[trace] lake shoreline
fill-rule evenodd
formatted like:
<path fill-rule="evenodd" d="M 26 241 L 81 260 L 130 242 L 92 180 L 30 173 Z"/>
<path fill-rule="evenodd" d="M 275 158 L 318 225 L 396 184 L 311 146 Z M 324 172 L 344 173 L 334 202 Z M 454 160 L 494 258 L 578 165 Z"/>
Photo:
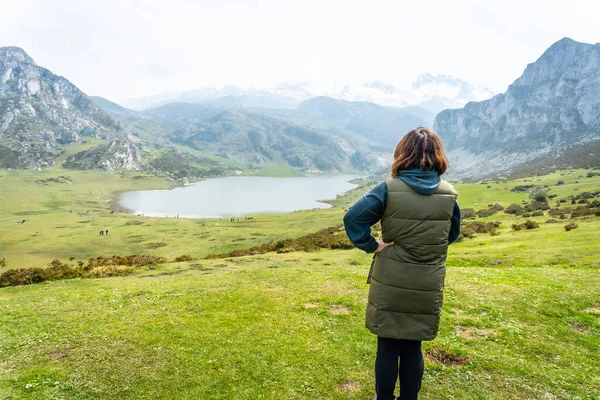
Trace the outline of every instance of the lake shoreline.
<path fill-rule="evenodd" d="M 331 208 L 335 206 L 330 202 L 361 185 L 355 180 L 363 180 L 366 176 L 354 174 L 309 174 L 297 177 L 280 177 L 232 176 L 207 179 L 186 185 L 180 185 L 164 189 L 115 192 L 109 208 L 114 212 L 118 212 L 147 217 L 158 218 L 214 219 L 225 218 L 246 218 L 251 215 L 264 214 L 285 214 L 298 211 Z M 272 201 L 273 194 L 271 190 L 275 187 L 279 188 L 284 181 L 292 197 L 281 199 L 277 204 L 260 208 L 249 206 L 245 209 L 239 207 L 237 200 L 234 209 L 223 209 L 221 203 L 231 203 L 230 197 L 242 198 L 247 202 L 261 203 Z M 183 190 L 196 191 L 195 203 L 205 201 L 203 205 L 193 206 L 206 210 L 204 215 L 190 211 L 190 205 L 183 202 Z M 137 200 L 138 204 L 134 205 L 136 201 L 131 199 L 145 195 L 165 198 L 162 204 L 153 204 L 154 208 L 148 205 L 148 197 L 144 200 Z M 290 182 L 297 184 L 307 183 L 314 183 L 306 193 L 294 193 L 290 186 Z M 303 199 L 299 197 L 311 197 L 313 192 L 326 191 L 326 195 L 316 194 L 309 200 Z M 271 184 L 263 187 L 264 191 L 257 193 L 253 186 Z M 238 185 L 245 186 L 248 193 L 236 191 Z M 219 201 L 206 201 L 206 197 L 222 199 Z M 289 202 L 297 204 L 289 207 L 280 206 Z M 206 191 L 195 189 L 200 185 L 204 185 Z M 223 187 L 211 187 L 223 183 Z M 211 207 L 220 212 L 211 212 Z M 235 190 L 228 192 L 227 186 Z M 177 190 L 177 194 L 168 193 Z M 267 198 L 264 193 L 270 193 Z M 166 207 L 171 207 L 169 211 Z"/>

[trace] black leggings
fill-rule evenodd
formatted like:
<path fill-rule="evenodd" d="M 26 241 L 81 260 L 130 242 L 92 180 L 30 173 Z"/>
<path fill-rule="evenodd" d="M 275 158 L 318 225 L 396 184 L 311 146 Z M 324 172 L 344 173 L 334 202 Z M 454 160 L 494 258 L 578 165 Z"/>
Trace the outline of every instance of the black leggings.
<path fill-rule="evenodd" d="M 378 346 L 375 367 L 376 386 L 377 400 L 394 400 L 394 391 L 398 376 L 400 380 L 400 400 L 408 400 L 417 399 L 418 393 L 420 389 L 424 370 L 424 364 L 421 349 L 421 341 L 416 341 L 400 339 L 394 339 L 378 337 Z"/>

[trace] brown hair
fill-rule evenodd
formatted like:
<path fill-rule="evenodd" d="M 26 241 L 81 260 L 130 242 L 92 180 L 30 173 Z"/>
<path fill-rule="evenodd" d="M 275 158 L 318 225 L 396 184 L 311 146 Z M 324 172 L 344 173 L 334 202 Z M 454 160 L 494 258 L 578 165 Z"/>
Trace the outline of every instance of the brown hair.
<path fill-rule="evenodd" d="M 443 142 L 437 134 L 423 127 L 419 127 L 405 134 L 396 147 L 394 155 L 394 159 L 391 170 L 391 176 L 397 176 L 399 171 L 407 169 L 411 167 L 417 167 L 424 171 L 437 171 L 439 175 L 443 175 L 449 166 L 449 162 L 444 150 Z"/>

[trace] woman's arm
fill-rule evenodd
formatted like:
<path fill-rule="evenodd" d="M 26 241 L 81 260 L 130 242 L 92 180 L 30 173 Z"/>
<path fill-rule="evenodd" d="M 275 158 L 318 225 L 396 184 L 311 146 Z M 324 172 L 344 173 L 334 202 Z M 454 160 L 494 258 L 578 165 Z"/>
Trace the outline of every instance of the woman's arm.
<path fill-rule="evenodd" d="M 370 227 L 379 221 L 383 216 L 385 209 L 387 197 L 387 186 L 384 181 L 376 186 L 363 196 L 353 205 L 349 209 L 344 216 L 344 224 L 347 235 L 352 243 L 358 248 L 368 253 L 371 253 L 377 250 L 379 245 L 377 240 L 372 236 Z"/>
<path fill-rule="evenodd" d="M 458 202 L 456 202 L 453 210 L 453 214 L 451 220 L 451 227 L 449 235 L 449 244 L 453 243 L 458 237 L 460 233 L 461 215 L 460 207 L 459 206 Z"/>

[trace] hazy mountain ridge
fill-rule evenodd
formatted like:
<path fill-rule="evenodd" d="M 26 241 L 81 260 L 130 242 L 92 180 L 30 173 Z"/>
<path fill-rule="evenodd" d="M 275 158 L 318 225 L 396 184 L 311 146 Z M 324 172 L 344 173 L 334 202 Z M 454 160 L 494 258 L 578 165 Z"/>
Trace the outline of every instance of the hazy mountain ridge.
<path fill-rule="evenodd" d="M 72 83 L 42 67 L 38 66 L 23 50 L 17 47 L 1 47 L 0 55 L 0 152 L 11 156 L 0 158 L 0 167 L 41 167 L 51 165 L 53 158 L 62 152 L 61 145 L 79 141 L 84 137 L 95 137 L 107 140 L 125 139 L 120 123 L 102 110 Z"/>
<path fill-rule="evenodd" d="M 434 128 L 444 139 L 454 165 L 454 171 L 463 176 L 473 177 L 515 169 L 520 165 L 551 154 L 549 161 L 574 145 L 600 139 L 600 44 L 584 44 L 565 38 L 555 43 L 535 62 L 528 65 L 522 76 L 513 83 L 504 94 L 500 94 L 487 101 L 468 103 L 464 108 L 457 110 L 446 110 L 439 113 L 435 119 Z"/>
<path fill-rule="evenodd" d="M 123 101 L 125 105 L 133 109 L 140 110 L 156 107 L 173 102 L 182 102 L 202 104 L 207 102 L 229 97 L 236 100 L 239 107 L 253 107 L 294 109 L 304 101 L 317 97 L 328 97 L 340 100 L 367 102 L 393 107 L 419 106 L 435 113 L 446 108 L 456 108 L 461 107 L 468 102 L 487 99 L 495 94 L 492 90 L 483 86 L 476 86 L 449 76 L 439 75 L 421 74 L 409 89 L 401 90 L 387 83 L 377 81 L 369 82 L 359 85 L 339 85 L 333 84 L 326 87 L 317 87 L 305 82 L 287 83 L 281 83 L 271 88 L 255 89 L 241 89 L 235 86 L 228 86 L 218 89 L 209 87 L 189 91 L 168 93 L 137 99 L 130 99 Z"/>
<path fill-rule="evenodd" d="M 403 134 L 420 125 L 430 127 L 433 122 L 435 115 L 424 109 L 417 107 L 394 108 L 381 106 L 373 103 L 365 102 L 353 102 L 325 97 L 317 97 L 304 101 L 298 108 L 299 112 L 315 121 L 332 124 L 347 132 L 355 133 L 361 137 L 390 147 L 396 144 Z"/>
<path fill-rule="evenodd" d="M 340 171 L 351 169 L 374 170 L 381 168 L 381 155 L 384 150 L 382 146 L 341 130 L 334 126 L 309 120 L 300 113 L 290 110 L 282 110 L 226 108 L 184 103 L 171 103 L 164 106 L 145 111 L 145 115 L 165 123 L 173 129 L 167 138 L 175 143 L 254 166 L 283 162 L 291 166 L 305 170 Z"/>

